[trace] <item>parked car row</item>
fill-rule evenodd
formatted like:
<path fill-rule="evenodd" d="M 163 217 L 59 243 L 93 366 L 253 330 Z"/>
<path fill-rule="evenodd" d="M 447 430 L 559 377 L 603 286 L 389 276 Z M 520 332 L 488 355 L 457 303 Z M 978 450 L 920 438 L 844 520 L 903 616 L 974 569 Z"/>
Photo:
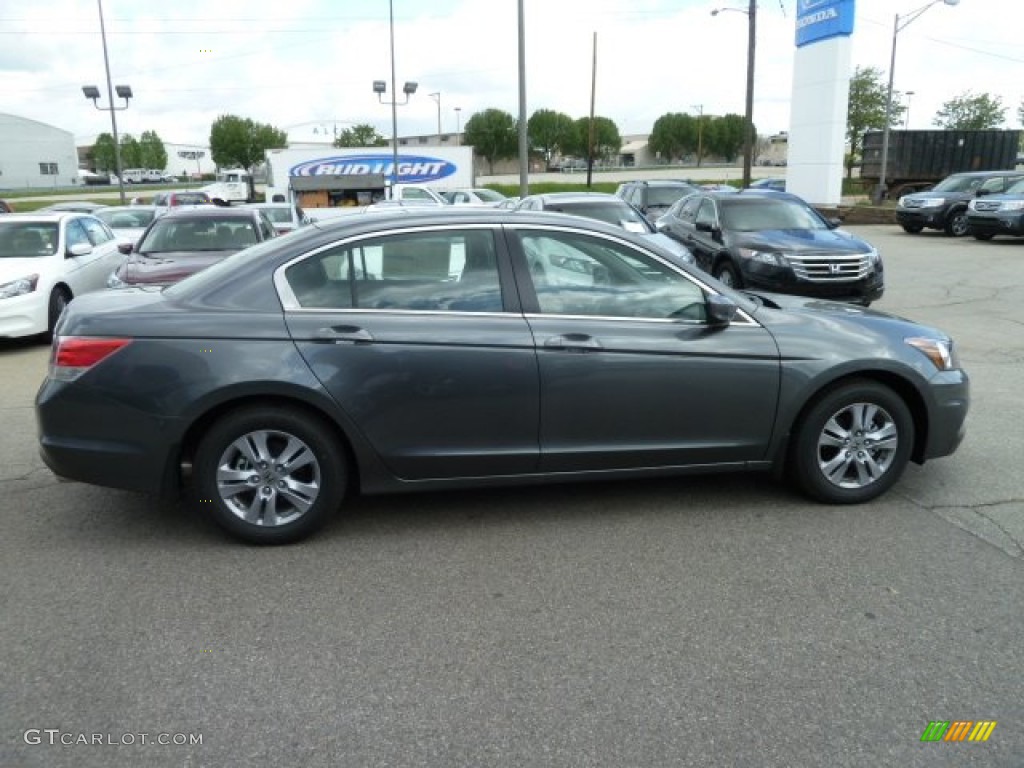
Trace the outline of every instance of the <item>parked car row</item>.
<path fill-rule="evenodd" d="M 983 241 L 999 234 L 1024 235 L 1024 221 L 1020 221 L 1022 208 L 1014 201 L 1024 201 L 1024 171 L 980 171 L 953 174 L 928 190 L 902 196 L 898 202 L 896 213 L 898 223 L 908 234 L 916 234 L 926 229 L 939 230 L 954 238 L 972 234 Z"/>
<path fill-rule="evenodd" d="M 155 494 L 176 494 L 187 487 L 199 510 L 239 539 L 266 544 L 300 540 L 330 520 L 349 494 L 683 474 L 719 470 L 776 470 L 816 501 L 845 504 L 869 501 L 893 487 L 908 464 L 951 454 L 961 441 L 970 394 L 951 339 L 941 331 L 877 312 L 795 297 L 741 294 L 666 249 L 643 228 L 549 212 L 556 200 L 541 200 L 543 211 L 449 206 L 345 217 L 251 246 L 162 291 L 123 291 L 80 297 L 69 305 L 57 325 L 51 366 L 35 402 L 43 461 L 60 477 Z M 724 248 L 727 233 L 794 225 L 848 248 L 851 259 L 875 267 L 872 249 L 857 256 L 853 243 L 779 193 L 699 193 L 681 201 L 680 217 L 693 216 L 695 232 Z M 220 232 L 197 228 L 213 215 L 252 216 L 243 223 L 260 229 L 256 211 L 196 208 L 156 218 L 136 254 L 166 256 L 158 242 L 180 229 L 209 244 Z M 751 262 L 778 270 L 790 243 L 736 244 Z"/>

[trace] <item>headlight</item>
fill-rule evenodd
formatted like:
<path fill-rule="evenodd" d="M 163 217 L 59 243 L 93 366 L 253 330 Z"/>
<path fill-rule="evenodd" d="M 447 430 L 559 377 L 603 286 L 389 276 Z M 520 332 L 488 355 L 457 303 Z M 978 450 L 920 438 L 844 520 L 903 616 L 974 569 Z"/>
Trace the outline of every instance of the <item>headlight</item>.
<path fill-rule="evenodd" d="M 752 249 L 738 248 L 739 255 L 744 258 L 763 263 L 775 266 L 786 266 L 787 262 L 782 254 L 774 252 L 759 251 Z"/>
<path fill-rule="evenodd" d="M 118 276 L 116 270 L 108 276 L 106 283 L 106 288 L 120 288 L 125 286 L 125 283 Z"/>
<path fill-rule="evenodd" d="M 0 299 L 10 298 L 30 293 L 36 290 L 39 278 L 39 274 L 33 274 L 0 285 Z"/>
<path fill-rule="evenodd" d="M 925 208 L 933 208 L 940 207 L 946 204 L 946 200 L 943 198 L 925 198 L 920 201 L 920 207 Z"/>
<path fill-rule="evenodd" d="M 904 340 L 908 344 L 924 354 L 940 370 L 952 370 L 959 367 L 959 362 L 954 351 L 953 342 L 949 339 L 944 340 L 922 337 L 911 337 Z"/>
<path fill-rule="evenodd" d="M 876 248 L 871 248 L 866 255 L 870 264 L 877 264 L 881 262 L 881 258 L 879 253 Z"/>

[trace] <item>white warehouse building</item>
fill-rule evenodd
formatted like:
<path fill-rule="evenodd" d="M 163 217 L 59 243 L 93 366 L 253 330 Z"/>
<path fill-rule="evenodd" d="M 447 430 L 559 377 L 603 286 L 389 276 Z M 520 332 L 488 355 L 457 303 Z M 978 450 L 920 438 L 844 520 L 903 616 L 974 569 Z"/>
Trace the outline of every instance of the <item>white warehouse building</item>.
<path fill-rule="evenodd" d="M 0 112 L 0 189 L 50 188 L 65 187 L 78 183 L 78 157 L 74 138 L 71 132 L 34 120 Z"/>

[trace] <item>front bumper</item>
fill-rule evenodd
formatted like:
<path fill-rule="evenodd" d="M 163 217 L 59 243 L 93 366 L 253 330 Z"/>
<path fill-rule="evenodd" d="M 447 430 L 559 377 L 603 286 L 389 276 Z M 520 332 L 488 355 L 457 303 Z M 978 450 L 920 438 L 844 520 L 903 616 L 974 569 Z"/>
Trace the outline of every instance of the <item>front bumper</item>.
<path fill-rule="evenodd" d="M 968 229 L 971 234 L 1007 235 L 1024 236 L 1024 213 L 1019 212 L 989 215 L 968 214 Z"/>
<path fill-rule="evenodd" d="M 0 299 L 0 338 L 20 337 L 38 334 L 47 331 L 48 325 L 48 308 L 49 296 L 38 289 L 30 293 L 5 299 Z"/>
<path fill-rule="evenodd" d="M 877 265 L 870 274 L 858 280 L 815 281 L 798 278 L 790 268 L 748 262 L 740 265 L 741 273 L 745 286 L 751 289 L 822 299 L 860 303 L 874 302 L 882 298 L 884 291 L 884 273 L 882 267 Z"/>
<path fill-rule="evenodd" d="M 942 229 L 945 225 L 947 208 L 943 207 L 937 208 L 913 209 L 897 208 L 896 213 L 897 222 L 901 225 L 935 229 Z"/>
<path fill-rule="evenodd" d="M 970 402 L 970 389 L 968 375 L 962 370 L 940 371 L 929 382 L 932 399 L 929 410 L 929 419 L 927 437 L 924 447 L 923 454 L 919 457 L 921 461 L 949 455 L 955 451 L 965 437 L 965 425 Z"/>

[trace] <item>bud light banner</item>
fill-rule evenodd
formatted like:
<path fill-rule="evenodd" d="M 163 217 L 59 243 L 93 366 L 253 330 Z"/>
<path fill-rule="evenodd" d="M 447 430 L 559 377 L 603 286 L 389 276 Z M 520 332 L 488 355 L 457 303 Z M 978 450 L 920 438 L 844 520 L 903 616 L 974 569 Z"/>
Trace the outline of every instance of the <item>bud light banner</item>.
<path fill-rule="evenodd" d="M 456 164 L 434 157 L 413 155 L 398 155 L 398 177 L 394 179 L 394 159 L 391 153 L 375 153 L 360 155 L 349 155 L 321 158 L 296 165 L 290 169 L 289 176 L 354 176 L 374 174 L 382 174 L 387 178 L 391 178 L 398 183 L 427 183 L 437 181 L 453 175 L 457 170 Z"/>
<path fill-rule="evenodd" d="M 796 46 L 799 47 L 835 37 L 852 35 L 854 25 L 855 0 L 798 0 L 797 5 L 796 34 Z"/>

